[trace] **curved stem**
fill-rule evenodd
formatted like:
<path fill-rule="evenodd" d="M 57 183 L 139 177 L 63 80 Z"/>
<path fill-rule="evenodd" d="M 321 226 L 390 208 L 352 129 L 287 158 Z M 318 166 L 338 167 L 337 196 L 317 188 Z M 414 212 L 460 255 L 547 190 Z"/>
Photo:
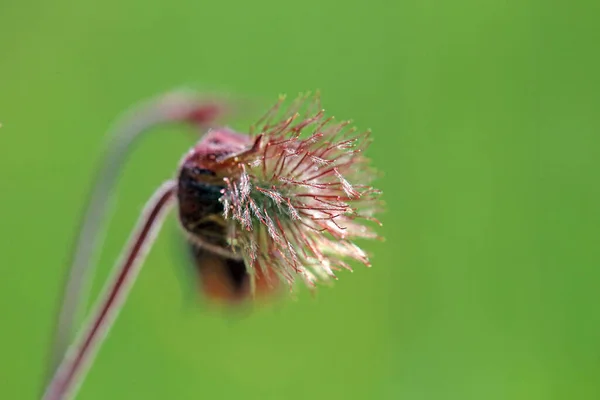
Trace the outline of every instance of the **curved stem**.
<path fill-rule="evenodd" d="M 141 135 L 157 125 L 179 122 L 186 122 L 205 127 L 226 111 L 224 101 L 204 99 L 194 93 L 185 91 L 177 91 L 160 96 L 137 106 L 121 119 L 113 129 L 108 148 L 96 177 L 94 187 L 88 198 L 87 209 L 81 224 L 64 292 L 60 313 L 58 318 L 50 365 L 52 374 L 64 355 L 67 348 L 72 339 L 75 328 L 87 303 L 88 286 L 93 276 L 95 249 L 100 247 L 104 235 L 108 212 L 113 198 L 111 190 L 115 184 L 131 147 Z"/>
<path fill-rule="evenodd" d="M 67 351 L 46 389 L 43 400 L 63 400 L 74 396 L 90 364 L 113 323 L 135 280 L 141 268 L 145 255 L 153 242 L 162 224 L 165 214 L 175 197 L 177 186 L 175 181 L 168 181 L 159 188 L 148 202 L 144 211 L 141 216 L 129 242 L 117 264 L 100 299 L 82 333 L 73 345 Z"/>

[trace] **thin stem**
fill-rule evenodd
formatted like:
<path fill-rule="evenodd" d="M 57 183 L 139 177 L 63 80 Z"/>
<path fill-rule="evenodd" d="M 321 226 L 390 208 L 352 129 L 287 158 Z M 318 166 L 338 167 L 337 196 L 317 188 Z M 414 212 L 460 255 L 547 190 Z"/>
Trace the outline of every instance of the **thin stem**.
<path fill-rule="evenodd" d="M 115 319 L 133 284 L 136 277 L 141 269 L 142 263 L 162 224 L 166 212 L 173 203 L 177 186 L 175 181 L 167 181 L 159 188 L 148 202 L 128 243 L 114 269 L 113 274 L 82 333 L 73 345 L 67 351 L 46 389 L 43 400 L 64 400 L 74 396 L 89 366 Z"/>
<path fill-rule="evenodd" d="M 185 91 L 177 91 L 160 96 L 138 105 L 117 122 L 111 133 L 111 141 L 103 158 L 103 162 L 96 176 L 93 189 L 89 196 L 87 208 L 81 224 L 64 291 L 60 313 L 58 317 L 55 336 L 51 358 L 50 373 L 54 373 L 58 364 L 64 356 L 80 318 L 87 305 L 88 284 L 92 281 L 96 254 L 94 250 L 100 247 L 104 236 L 108 212 L 114 199 L 112 189 L 132 147 L 142 134 L 159 125 L 168 123 L 185 122 L 200 126 L 205 128 L 224 112 L 226 107 L 224 100 L 204 99 L 194 93 Z"/>

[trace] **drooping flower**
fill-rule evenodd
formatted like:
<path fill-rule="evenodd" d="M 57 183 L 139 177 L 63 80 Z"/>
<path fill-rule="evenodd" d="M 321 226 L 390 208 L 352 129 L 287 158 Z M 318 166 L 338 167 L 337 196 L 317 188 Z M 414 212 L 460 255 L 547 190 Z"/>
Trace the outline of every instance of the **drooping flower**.
<path fill-rule="evenodd" d="M 182 93 L 166 94 L 137 108 L 135 113 L 118 125 L 116 141 L 110 146 L 85 217 L 60 319 L 57 344 L 58 363 L 44 393 L 44 400 L 62 400 L 74 395 L 85 375 L 86 370 L 115 319 L 143 263 L 144 257 L 154 240 L 168 210 L 177 204 L 181 223 L 192 250 L 205 287 L 211 289 L 211 295 L 229 300 L 242 300 L 264 288 L 264 282 L 278 277 L 292 285 L 299 275 L 310 285 L 333 278 L 335 270 L 350 269 L 349 259 L 369 265 L 368 255 L 354 243 L 355 239 L 378 237 L 368 224 L 378 222 L 373 216 L 381 210 L 380 192 L 369 185 L 376 174 L 363 154 L 369 143 L 369 132 L 357 133 L 348 121 L 336 122 L 322 112 L 318 96 L 309 101 L 307 97 L 300 98 L 285 111 L 280 111 L 283 98 L 256 125 L 256 132 L 249 136 L 223 128 L 204 131 L 225 108 L 219 101 L 205 102 Z M 105 218 L 109 190 L 115 182 L 118 171 L 133 140 L 154 125 L 170 122 L 187 122 L 202 128 L 203 136 L 185 157 L 180 165 L 177 178 L 164 182 L 148 201 L 88 321 L 81 334 L 67 347 L 76 310 L 72 305 L 80 303 L 82 282 L 92 263 L 90 245 L 98 242 L 99 230 L 97 225 Z M 276 287 L 274 283 L 265 293 Z"/>

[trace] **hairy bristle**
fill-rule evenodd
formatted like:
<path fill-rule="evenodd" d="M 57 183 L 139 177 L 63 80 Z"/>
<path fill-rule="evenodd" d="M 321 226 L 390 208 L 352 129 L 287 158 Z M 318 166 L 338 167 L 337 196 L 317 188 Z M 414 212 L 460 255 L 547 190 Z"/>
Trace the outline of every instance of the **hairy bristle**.
<path fill-rule="evenodd" d="M 282 280 L 292 284 L 298 275 L 311 287 L 319 280 L 336 279 L 333 270 L 352 270 L 344 259 L 352 259 L 369 266 L 369 260 L 365 252 L 351 241 L 357 238 L 375 239 L 377 235 L 367 224 L 376 221 L 372 216 L 381 210 L 380 192 L 370 186 L 375 174 L 363 152 L 368 147 L 370 131 L 358 133 L 349 121 L 336 122 L 333 117 L 325 117 L 318 95 L 313 97 L 301 96 L 282 112 L 282 99 L 253 127 L 257 138 L 250 149 L 219 161 L 222 173 L 228 177 L 221 201 L 224 207 L 224 216 L 230 223 L 230 241 L 235 250 L 241 252 L 249 269 L 271 267 Z"/>

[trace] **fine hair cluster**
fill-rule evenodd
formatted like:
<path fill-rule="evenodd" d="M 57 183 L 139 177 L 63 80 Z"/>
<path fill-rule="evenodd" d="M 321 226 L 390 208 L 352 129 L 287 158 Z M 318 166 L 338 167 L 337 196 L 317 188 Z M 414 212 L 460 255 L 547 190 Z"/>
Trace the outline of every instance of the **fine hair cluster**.
<path fill-rule="evenodd" d="M 252 144 L 240 152 L 213 156 L 210 161 L 211 167 L 226 182 L 219 201 L 223 204 L 223 216 L 227 223 L 227 240 L 233 252 L 241 254 L 252 278 L 259 269 L 262 276 L 270 276 L 267 270 L 271 270 L 283 281 L 292 285 L 298 275 L 310 286 L 335 278 L 335 270 L 351 269 L 347 261 L 351 259 L 370 266 L 368 255 L 353 240 L 360 238 L 372 239 L 378 237 L 371 225 L 380 223 L 373 216 L 381 210 L 380 191 L 372 187 L 371 183 L 376 174 L 364 152 L 370 144 L 370 131 L 358 132 L 349 121 L 339 121 L 327 116 L 321 107 L 319 96 L 301 96 L 287 108 L 283 108 L 283 98 L 252 127 Z"/>

